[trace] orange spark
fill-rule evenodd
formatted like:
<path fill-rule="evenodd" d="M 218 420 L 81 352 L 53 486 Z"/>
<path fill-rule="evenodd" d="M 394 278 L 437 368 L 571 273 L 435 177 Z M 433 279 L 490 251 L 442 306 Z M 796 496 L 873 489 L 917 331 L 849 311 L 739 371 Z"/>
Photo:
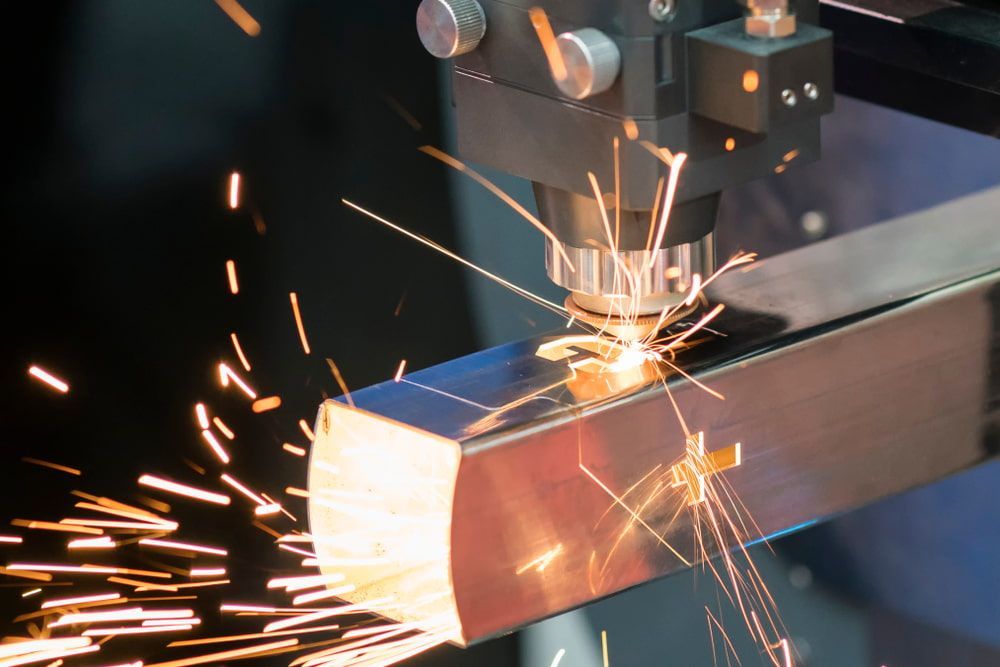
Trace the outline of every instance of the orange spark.
<path fill-rule="evenodd" d="M 58 649 L 71 649 L 90 645 L 92 641 L 74 637 L 72 638 L 46 639 L 29 641 L 5 643 L 0 646 L 0 658 L 6 658 L 12 656 Z"/>
<path fill-rule="evenodd" d="M 689 295 L 684 302 L 685 306 L 689 306 L 693 305 L 699 294 L 701 287 L 701 275 L 697 273 L 693 274 Z"/>
<path fill-rule="evenodd" d="M 397 383 L 401 381 L 405 368 L 406 364 L 406 360 L 404 358 L 400 363 L 393 380 Z"/>
<path fill-rule="evenodd" d="M 299 640 L 295 638 L 251 646 L 205 655 L 146 665 L 146 667 L 184 667 L 208 663 L 216 663 L 224 661 L 253 656 L 262 653 L 298 645 Z"/>
<path fill-rule="evenodd" d="M 296 596 L 293 600 L 294 605 L 304 604 L 315 601 L 326 599 L 333 597 L 341 597 L 356 590 L 355 586 L 351 584 L 347 584 L 339 587 L 306 593 Z"/>
<path fill-rule="evenodd" d="M 304 419 L 299 419 L 299 425 L 301 429 L 309 441 L 312 442 L 315 440 L 315 435 L 313 431 L 308 424 Z"/>
<path fill-rule="evenodd" d="M 72 540 L 67 544 L 67 549 L 104 549 L 117 547 L 116 543 L 112 541 L 110 537 L 105 536 L 96 538 L 83 538 Z"/>
<path fill-rule="evenodd" d="M 566 652 L 566 649 L 559 649 L 554 657 L 550 667 L 558 667 L 562 659 Z"/>
<path fill-rule="evenodd" d="M 100 650 L 100 645 L 91 643 L 90 638 L 71 638 L 47 639 L 12 643 L 0 646 L 0 658 L 4 658 L 0 663 L 4 667 L 11 667 L 39 662 L 54 661 L 61 663 L 61 658 L 73 656 Z"/>
<path fill-rule="evenodd" d="M 565 80 L 568 75 L 568 71 L 556 38 L 546 13 L 542 8 L 534 7 L 529 10 L 529 17 L 544 51 L 553 79 L 558 82 Z"/>
<path fill-rule="evenodd" d="M 261 506 L 269 504 L 262 498 L 250 490 L 234 478 L 227 474 L 224 474 L 219 478 L 228 485 L 235 489 L 258 505 Z"/>
<path fill-rule="evenodd" d="M 309 588 L 322 586 L 343 582 L 346 576 L 342 574 L 336 574 L 322 575 L 311 575 L 292 577 L 277 578 L 269 580 L 267 586 L 268 589 L 281 588 L 285 588 L 286 592 L 292 592 Z"/>
<path fill-rule="evenodd" d="M 626 118 L 623 122 L 623 126 L 627 139 L 635 141 L 639 136 L 639 129 L 637 124 L 633 118 Z"/>
<path fill-rule="evenodd" d="M 45 609 L 64 606 L 75 606 L 92 602 L 116 600 L 121 598 L 120 593 L 110 593 L 106 594 L 97 594 L 88 596 L 74 597 L 54 599 L 43 602 L 40 608 Z"/>
<path fill-rule="evenodd" d="M 565 308 L 532 293 L 507 280 L 480 267 L 434 241 L 413 233 L 342 197 L 341 202 L 347 206 L 375 221 L 388 227 L 444 255 L 468 268 L 473 270 L 519 295 L 560 315 L 566 315 Z M 556 247 L 561 249 L 562 246 L 550 231 L 538 222 L 540 228 L 546 236 L 550 236 L 556 243 Z M 507 204 L 515 207 L 519 214 L 524 208 L 512 200 Z M 564 253 L 564 260 L 569 268 L 575 270 Z M 500 189 L 491 183 L 487 187 L 492 191 Z M 533 223 L 538 221 L 524 211 Z M 499 196 L 508 196 L 500 190 Z M 441 153 L 444 158 L 452 159 L 445 154 Z M 429 150 L 436 150 L 429 147 L 423 147 Z"/>
<path fill-rule="evenodd" d="M 225 576 L 226 572 L 226 568 L 192 568 L 189 573 L 190 577 L 219 576 Z"/>
<path fill-rule="evenodd" d="M 293 445 L 289 443 L 284 443 L 282 446 L 283 449 L 294 455 L 302 457 L 306 455 L 306 449 Z"/>
<path fill-rule="evenodd" d="M 551 230 L 508 194 L 492 182 L 462 162 L 434 147 L 428 145 L 420 147 L 420 151 L 443 162 L 447 165 L 466 174 L 509 206 L 551 240 L 568 268 L 575 273 L 575 267 L 563 249 L 563 245 Z M 399 231 L 426 244 L 430 244 L 441 252 L 454 256 L 441 247 L 428 240 L 403 230 L 375 216 L 346 200 L 342 199 L 343 203 L 381 222 L 395 228 Z M 467 265 L 472 264 L 459 258 L 452 257 Z M 488 273 L 477 267 L 473 267 L 483 273 Z M 519 293 L 525 291 L 518 287 Z"/>
<path fill-rule="evenodd" d="M 138 481 L 139 484 L 159 489 L 163 491 L 185 496 L 204 501 L 222 505 L 230 505 L 230 498 L 224 495 L 204 490 L 152 476 L 147 474 L 140 477 Z"/>
<path fill-rule="evenodd" d="M 80 566 L 37 563 L 12 563 L 7 566 L 7 570 L 19 571 L 42 572 L 80 573 L 93 574 L 115 574 L 118 570 L 115 568 L 98 566 L 84 565 Z"/>
<path fill-rule="evenodd" d="M 269 503 L 271 504 L 261 505 L 255 508 L 254 511 L 255 515 L 260 516 L 267 516 L 281 513 L 281 505 L 276 503 Z"/>
<path fill-rule="evenodd" d="M 101 529 L 50 522 L 21 519 L 15 519 L 10 522 L 15 526 L 38 530 L 47 530 L 95 535 L 102 535 L 103 531 Z"/>
<path fill-rule="evenodd" d="M 235 261 L 230 259 L 226 261 L 226 268 L 230 292 L 235 295 L 239 293 L 239 286 L 237 277 Z"/>
<path fill-rule="evenodd" d="M 331 371 L 348 404 L 352 407 L 355 407 L 353 400 L 342 375 L 336 363 L 332 359 L 328 358 L 326 360 Z"/>
<path fill-rule="evenodd" d="M 726 151 L 732 151 L 735 149 L 736 145 L 735 139 L 733 137 L 729 137 L 725 140 L 724 147 Z"/>
<path fill-rule="evenodd" d="M 67 393 L 69 389 L 69 385 L 64 381 L 58 378 L 37 366 L 31 366 L 28 371 L 29 374 L 45 383 L 60 393 Z"/>
<path fill-rule="evenodd" d="M 82 474 L 80 470 L 59 464 L 31 457 L 22 457 L 21 461 L 53 469 L 59 471 L 78 476 Z"/>
<path fill-rule="evenodd" d="M 216 0 L 216 3 L 248 36 L 255 37 L 259 35 L 261 31 L 261 25 L 241 6 L 237 0 Z M 232 186 L 230 192 L 230 207 L 237 208 L 233 203 Z M 239 174 L 234 171 L 233 175 L 238 185 Z"/>
<path fill-rule="evenodd" d="M 23 543 L 23 538 L 19 536 L 0 535 L 0 543 L 21 544 Z"/>
<path fill-rule="evenodd" d="M 139 544 L 171 550 L 186 551 L 222 556 L 228 555 L 227 550 L 202 545 L 150 538 L 139 539 Z"/>
<path fill-rule="evenodd" d="M 240 187 L 241 177 L 238 171 L 233 171 L 230 176 L 229 182 L 228 199 L 230 209 L 234 210 L 238 208 L 240 203 Z"/>
<path fill-rule="evenodd" d="M 278 636 L 283 636 L 291 634 L 300 634 L 331 631 L 339 629 L 340 625 L 328 625 L 326 626 L 319 626 L 312 628 L 281 631 L 266 633 L 257 633 L 206 638 L 189 640 L 175 641 L 168 645 L 168 648 L 200 645 L 216 643 L 222 643 L 241 640 L 266 638 Z"/>
<path fill-rule="evenodd" d="M 375 611 L 393 601 L 394 597 L 383 597 L 359 604 L 351 604 L 339 606 L 334 608 L 324 609 L 299 616 L 272 622 L 264 627 L 264 632 L 284 629 L 339 615 L 347 615 Z"/>
<path fill-rule="evenodd" d="M 42 588 L 35 588 L 21 594 L 21 597 L 24 598 L 30 597 L 42 592 Z"/>
<path fill-rule="evenodd" d="M 262 398 L 255 401 L 251 406 L 253 413 L 261 413 L 276 409 L 281 406 L 282 402 L 280 396 L 271 396 L 273 397 Z"/>
<path fill-rule="evenodd" d="M 31 580 L 48 582 L 52 580 L 52 575 L 48 573 L 20 570 L 14 570 L 0 566 L 0 575 L 4 575 L 23 578 Z"/>
<path fill-rule="evenodd" d="M 198 403 L 195 407 L 196 418 L 200 426 L 203 430 L 209 428 L 209 421 L 206 409 L 203 403 Z"/>
<path fill-rule="evenodd" d="M 235 440 L 235 433 L 218 417 L 213 417 L 212 422 L 227 439 L 231 440 Z"/>
<path fill-rule="evenodd" d="M 745 91 L 749 93 L 753 93 L 758 89 L 759 83 L 759 76 L 756 70 L 745 70 L 742 76 L 742 86 Z"/>
<path fill-rule="evenodd" d="M 310 354 L 310 347 L 306 335 L 299 307 L 298 298 L 296 292 L 290 292 L 290 301 L 299 335 L 305 354 Z"/>
<path fill-rule="evenodd" d="M 608 647 L 607 634 L 606 630 L 602 630 L 601 634 L 602 650 L 603 663 L 603 667 L 609 667 L 609 660 Z"/>
<path fill-rule="evenodd" d="M 223 387 L 228 387 L 231 380 L 252 400 L 256 400 L 257 396 L 256 392 L 251 388 L 237 375 L 232 370 L 227 364 L 220 362 L 218 367 L 219 371 L 220 382 Z"/>
<path fill-rule="evenodd" d="M 193 617 L 193 611 L 189 609 L 180 609 L 147 611 L 140 607 L 133 607 L 109 612 L 92 612 L 72 613 L 63 615 L 56 621 L 47 626 L 51 628 L 77 624 L 122 621 L 138 621 L 150 619 L 185 619 Z"/>
<path fill-rule="evenodd" d="M 211 431 L 206 429 L 201 432 L 202 437 L 220 461 L 224 464 L 228 464 L 230 461 L 230 457 L 228 454 Z"/>
<path fill-rule="evenodd" d="M 175 631 L 184 631 L 193 629 L 193 625 L 189 623 L 185 624 L 175 624 L 163 626 L 127 627 L 116 627 L 89 629 L 84 631 L 82 634 L 87 637 L 106 636 L 128 635 L 135 634 L 148 634 Z"/>
<path fill-rule="evenodd" d="M 251 366 L 243 351 L 235 332 L 230 334 L 230 337 L 235 351 L 242 365 L 247 372 L 251 372 Z"/>

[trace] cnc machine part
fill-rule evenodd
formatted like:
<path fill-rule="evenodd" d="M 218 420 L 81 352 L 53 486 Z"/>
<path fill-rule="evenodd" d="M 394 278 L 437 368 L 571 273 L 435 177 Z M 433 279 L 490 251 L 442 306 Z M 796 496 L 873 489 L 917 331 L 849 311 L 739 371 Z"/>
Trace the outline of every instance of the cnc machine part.
<path fill-rule="evenodd" d="M 657 377 L 668 370 L 647 362 L 622 365 L 621 346 L 590 336 L 564 332 L 488 350 L 352 393 L 353 408 L 340 399 L 322 404 L 310 461 L 310 530 L 324 571 L 344 574 L 358 589 L 346 599 L 358 603 L 393 594 L 397 605 L 385 615 L 428 625 L 447 622 L 457 644 L 478 642 L 682 569 L 697 561 L 691 512 L 672 518 L 673 506 L 651 503 L 641 517 L 654 531 L 631 525 L 632 514 L 615 501 L 654 470 L 670 471 L 686 450 L 686 436 Z M 708 289 L 711 300 L 728 306 L 711 326 L 723 335 L 677 355 L 676 364 L 729 399 L 723 403 L 692 383 L 668 375 L 672 395 L 691 430 L 702 432 L 708 449 L 717 453 L 726 480 L 764 536 L 775 537 L 985 462 L 996 456 L 996 428 L 1000 421 L 1000 236 L 995 234 L 1000 188 L 787 253 L 723 276 Z M 624 506 L 633 508 L 641 501 L 628 495 Z"/>
<path fill-rule="evenodd" d="M 819 157 L 819 117 L 832 108 L 832 53 L 830 33 L 815 26 L 818 0 L 800 0 L 791 12 L 787 0 L 746 0 L 746 12 L 736 0 L 651 2 L 625 0 L 481 0 L 488 31 L 476 48 L 454 59 L 454 91 L 460 156 L 533 181 L 540 219 L 566 247 L 608 253 L 591 266 L 609 266 L 616 252 L 646 250 L 651 211 L 656 205 L 658 183 L 670 173 L 658 153 L 660 147 L 688 156 L 678 181 L 671 222 L 660 245 L 665 248 L 693 244 L 714 230 L 720 190 Z M 609 282 L 588 277 L 572 278 L 550 266 L 550 277 L 572 290 L 577 305 L 607 303 Z M 551 68 L 528 10 L 545 10 L 566 72 Z M 616 247 L 609 247 L 588 173 L 592 173 L 606 196 L 615 195 Z M 648 274 L 638 282 L 651 285 L 661 278 Z M 752 74 L 754 87 L 743 85 Z M 648 293 L 629 295 L 644 300 Z"/>

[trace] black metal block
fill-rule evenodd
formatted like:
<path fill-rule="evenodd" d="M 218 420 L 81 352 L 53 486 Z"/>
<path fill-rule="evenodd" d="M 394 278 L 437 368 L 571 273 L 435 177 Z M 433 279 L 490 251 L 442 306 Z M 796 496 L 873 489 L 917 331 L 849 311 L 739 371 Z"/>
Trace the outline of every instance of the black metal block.
<path fill-rule="evenodd" d="M 827 30 L 800 22 L 796 33 L 785 38 L 765 39 L 745 35 L 742 18 L 732 21 L 688 33 L 687 42 L 690 73 L 689 80 L 690 107 L 692 112 L 707 118 L 754 133 L 767 133 L 773 128 L 817 117 L 833 109 L 832 54 L 832 34 Z"/>

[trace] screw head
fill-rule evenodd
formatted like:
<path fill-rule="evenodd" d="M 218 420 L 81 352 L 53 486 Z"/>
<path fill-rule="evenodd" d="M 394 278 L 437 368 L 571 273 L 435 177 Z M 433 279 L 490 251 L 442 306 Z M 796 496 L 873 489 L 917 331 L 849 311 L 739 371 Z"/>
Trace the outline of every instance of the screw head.
<path fill-rule="evenodd" d="M 789 107 L 794 107 L 797 102 L 797 97 L 795 93 L 792 89 L 784 89 L 781 93 L 781 99 L 784 104 Z"/>
<path fill-rule="evenodd" d="M 648 7 L 649 14 L 654 21 L 662 22 L 672 18 L 676 8 L 676 4 L 675 0 L 650 0 Z"/>
<path fill-rule="evenodd" d="M 803 87 L 804 94 L 808 99 L 812 100 L 816 100 L 819 96 L 819 92 L 818 88 L 816 84 L 811 82 L 807 82 Z"/>

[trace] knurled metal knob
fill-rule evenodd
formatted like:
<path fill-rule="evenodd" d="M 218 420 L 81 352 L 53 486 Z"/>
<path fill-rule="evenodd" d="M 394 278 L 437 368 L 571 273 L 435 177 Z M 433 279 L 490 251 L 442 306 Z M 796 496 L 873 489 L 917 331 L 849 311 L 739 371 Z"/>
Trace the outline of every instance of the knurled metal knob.
<path fill-rule="evenodd" d="M 419 37 L 426 50 L 434 56 L 440 58 L 449 58 L 470 52 L 476 48 L 484 36 L 486 28 L 486 19 L 484 11 L 476 0 L 422 0 L 417 10 L 416 23 Z"/>
<path fill-rule="evenodd" d="M 592 28 L 584 28 L 579 30 L 564 33 L 558 36 L 557 41 L 566 69 L 566 75 L 562 80 L 557 79 L 556 84 L 563 93 L 569 97 L 580 100 L 605 91 L 612 86 L 618 76 L 621 66 L 621 57 L 618 47 L 609 37 L 599 30 Z"/>

